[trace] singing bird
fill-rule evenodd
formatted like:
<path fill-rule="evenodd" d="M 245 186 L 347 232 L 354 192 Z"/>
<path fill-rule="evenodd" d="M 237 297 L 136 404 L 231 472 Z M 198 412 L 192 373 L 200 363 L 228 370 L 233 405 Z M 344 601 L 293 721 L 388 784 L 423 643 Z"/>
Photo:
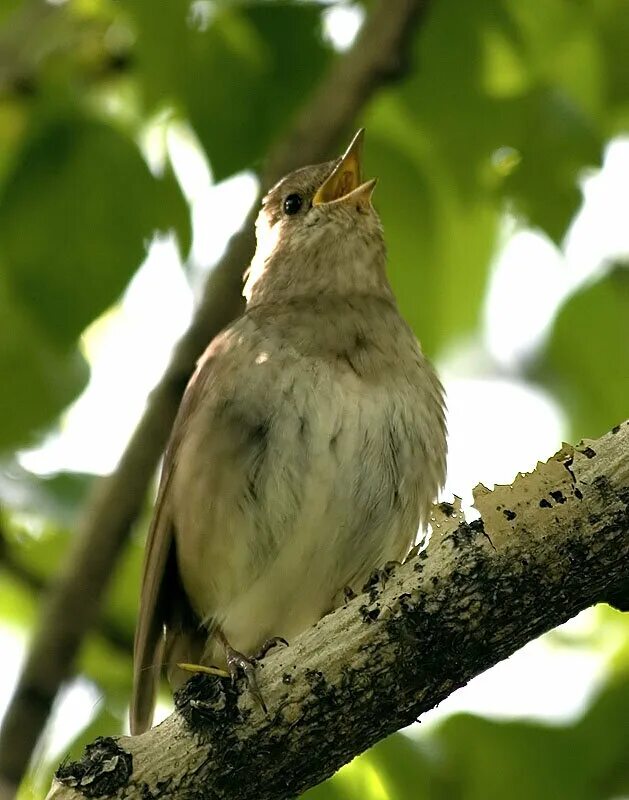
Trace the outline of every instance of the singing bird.
<path fill-rule="evenodd" d="M 443 390 L 437 375 L 399 311 L 387 278 L 383 229 L 371 201 L 376 180 L 361 180 L 362 129 L 340 159 L 296 170 L 277 183 L 265 197 L 256 223 L 257 249 L 245 277 L 246 311 L 210 343 L 186 389 L 167 450 L 146 549 L 135 648 L 131 732 L 144 732 L 151 724 L 157 684 L 163 664 L 174 689 L 188 677 L 181 662 L 246 670 L 253 689 L 252 657 L 267 640 L 292 639 L 344 601 L 346 586 L 359 591 L 374 569 L 406 556 L 446 475 L 446 437 Z"/>

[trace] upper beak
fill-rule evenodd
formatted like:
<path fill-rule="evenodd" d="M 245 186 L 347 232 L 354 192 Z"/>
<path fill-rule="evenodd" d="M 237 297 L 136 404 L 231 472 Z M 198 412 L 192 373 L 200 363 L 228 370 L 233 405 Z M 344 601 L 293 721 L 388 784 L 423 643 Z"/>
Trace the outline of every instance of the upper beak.
<path fill-rule="evenodd" d="M 359 205 L 370 203 L 372 194 L 376 183 L 376 178 L 361 184 L 362 145 L 364 136 L 364 129 L 360 129 L 355 136 L 337 165 L 315 194 L 312 201 L 313 206 L 339 201 L 355 202 Z"/>

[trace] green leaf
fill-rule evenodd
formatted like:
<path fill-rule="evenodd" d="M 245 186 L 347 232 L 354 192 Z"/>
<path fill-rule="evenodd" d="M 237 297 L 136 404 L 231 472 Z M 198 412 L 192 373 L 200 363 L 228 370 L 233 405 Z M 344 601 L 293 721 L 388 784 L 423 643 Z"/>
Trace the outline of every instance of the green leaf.
<path fill-rule="evenodd" d="M 154 190 L 153 206 L 155 213 L 154 228 L 164 232 L 173 231 L 176 236 L 181 258 L 185 260 L 190 250 L 192 239 L 191 210 L 184 198 L 179 185 L 171 168 L 168 166 L 163 175 L 154 184 Z"/>
<path fill-rule="evenodd" d="M 400 734 L 394 734 L 376 745 L 344 766 L 330 779 L 308 791 L 303 797 L 309 800 L 382 800 L 382 798 L 395 798 L 395 800 L 421 800 L 432 797 L 431 786 L 433 782 L 432 769 L 419 744 Z"/>
<path fill-rule="evenodd" d="M 8 625 L 22 632 L 28 630 L 34 623 L 37 617 L 38 607 L 38 596 L 28 588 L 16 577 L 10 574 L 4 567 L 0 558 L 0 619 L 3 625 Z"/>
<path fill-rule="evenodd" d="M 396 93 L 419 146 L 417 152 L 427 173 L 442 169 L 463 203 L 502 200 L 536 226 L 543 228 L 555 241 L 561 239 L 581 200 L 578 182 L 582 169 L 599 163 L 604 143 L 600 111 L 605 99 L 600 52 L 602 46 L 592 29 L 590 4 L 583 3 L 578 14 L 566 0 L 549 0 L 540 7 L 508 0 L 501 2 L 486 0 L 471 4 L 462 15 L 455 0 L 444 0 L 435 7 L 420 35 L 412 77 Z M 548 22 L 542 26 L 533 23 L 540 16 Z"/>
<path fill-rule="evenodd" d="M 0 9 L 0 21 L 4 24 L 6 20 L 11 18 L 15 11 L 19 9 L 23 2 L 23 0 L 4 0 Z"/>
<path fill-rule="evenodd" d="M 200 5 L 193 11 L 185 0 L 167 3 L 156 15 L 152 0 L 132 0 L 130 6 L 136 22 L 138 37 L 138 63 L 150 107 L 172 103 L 189 118 L 207 152 L 216 179 L 220 180 L 237 171 L 257 165 L 266 153 L 269 146 L 285 128 L 315 85 L 328 61 L 329 52 L 320 35 L 320 5 L 313 3 L 291 2 L 246 3 L 212 6 L 206 19 Z"/>
<path fill-rule="evenodd" d="M 487 0 L 472 4 L 464 16 L 457 12 L 455 0 L 445 0 L 434 9 L 421 33 L 416 65 L 406 83 L 377 96 L 364 118 L 368 133 L 366 150 L 367 172 L 381 178 L 374 200 L 381 215 L 389 248 L 389 273 L 403 312 L 431 355 L 479 329 L 491 260 L 497 241 L 499 217 L 506 205 L 559 241 L 582 200 L 577 178 L 585 166 L 599 162 L 602 143 L 597 113 L 602 101 L 598 40 L 586 24 L 592 13 L 584 7 L 574 14 L 563 0 L 549 0 L 543 11 L 544 26 L 537 25 L 534 10 L 517 4 Z M 547 54 L 551 43 L 556 59 Z"/>
<path fill-rule="evenodd" d="M 532 369 L 532 374 L 558 395 L 571 420 L 572 438 L 597 437 L 625 419 L 628 413 L 629 383 L 629 267 L 616 266 L 597 282 L 580 290 L 566 301 L 556 318 L 546 347 L 537 364 Z"/>
<path fill-rule="evenodd" d="M 508 796 L 514 800 L 588 800 L 593 796 L 583 784 L 583 771 L 574 757 L 573 742 L 569 736 L 535 723 L 495 722 L 466 715 L 458 715 L 445 721 L 435 737 L 450 768 L 449 773 L 451 796 L 465 796 L 467 800 L 497 800 Z"/>
<path fill-rule="evenodd" d="M 86 326 L 118 298 L 145 255 L 147 243 L 154 231 L 164 220 L 164 205 L 158 182 L 152 177 L 135 144 L 112 127 L 80 118 L 59 120 L 46 125 L 25 144 L 19 160 L 0 195 L 0 249 L 10 287 L 18 301 L 45 334 L 59 346 L 69 346 Z"/>
<path fill-rule="evenodd" d="M 432 775 L 429 761 L 418 742 L 414 742 L 404 735 L 398 733 L 376 744 L 366 755 L 386 792 L 386 796 L 400 800 L 421 800 L 432 797 L 435 780 Z"/>
<path fill-rule="evenodd" d="M 540 227 L 557 243 L 561 241 L 571 220 L 580 206 L 582 197 L 577 181 L 584 167 L 599 165 L 604 142 L 592 121 L 568 94 L 554 87 L 544 87 L 531 92 L 525 97 L 514 102 L 505 112 L 512 116 L 513 131 L 506 143 L 518 154 L 518 163 L 504 178 L 500 191 L 505 198 L 512 199 L 516 210 L 525 217 L 529 224 Z"/>
<path fill-rule="evenodd" d="M 95 477 L 91 474 L 83 473 L 60 472 L 52 475 L 40 476 L 28 471 L 15 462 L 0 463 L 0 504 L 15 511 L 22 511 L 40 517 L 60 526 L 73 527 L 76 523 L 83 503 Z"/>
<path fill-rule="evenodd" d="M 434 356 L 461 338 L 474 332 L 479 327 L 491 256 L 495 246 L 499 219 L 496 205 L 477 197 L 463 202 L 453 183 L 447 167 L 435 161 L 429 170 L 416 145 L 412 151 L 404 141 L 403 134 L 392 136 L 391 129 L 396 112 L 394 102 L 387 102 L 385 109 L 374 108 L 369 119 L 370 133 L 366 149 L 367 173 L 380 178 L 373 202 L 381 216 L 388 248 L 388 272 L 403 315 L 411 325 L 427 353 Z"/>
<path fill-rule="evenodd" d="M 629 59 L 627 59 L 627 41 L 629 41 L 629 16 L 625 0 L 599 0 L 591 4 L 593 11 L 593 25 L 599 36 L 601 56 L 604 62 L 606 101 L 604 112 L 609 134 L 626 134 L 629 124 Z"/>
<path fill-rule="evenodd" d="M 493 721 L 462 714 L 447 718 L 430 738 L 428 746 L 433 755 L 433 762 L 450 788 L 440 797 L 464 797 L 468 800 L 503 800 L 506 796 L 513 800 L 584 800 L 621 796 L 629 786 L 626 758 L 629 746 L 629 727 L 625 724 L 629 710 L 629 676 L 625 673 L 606 686 L 583 717 L 574 724 L 552 727 L 541 723 L 518 721 Z"/>
<path fill-rule="evenodd" d="M 42 530 L 38 530 L 35 536 L 22 529 L 10 530 L 11 535 L 7 537 L 6 545 L 11 555 L 11 560 L 22 567 L 27 574 L 43 585 L 56 575 L 67 553 L 71 538 L 69 531 L 49 525 L 45 525 Z"/>
<path fill-rule="evenodd" d="M 131 650 L 126 654 L 117 648 L 113 648 L 103 637 L 91 635 L 87 638 L 82 647 L 79 662 L 80 672 L 94 682 L 106 695 L 108 705 L 121 716 L 125 713 L 128 705 L 132 687 L 132 657 Z M 105 734 L 99 735 L 110 735 L 114 732 L 110 730 Z"/>
<path fill-rule="evenodd" d="M 50 424 L 58 415 L 85 387 L 89 373 L 87 365 L 80 353 L 74 346 L 56 343 L 31 316 L 28 309 L 24 309 L 5 284 L 6 274 L 2 270 L 3 263 L 0 258 L 0 373 L 3 377 L 5 388 L 0 397 L 0 452 L 34 441 L 37 434 Z"/>

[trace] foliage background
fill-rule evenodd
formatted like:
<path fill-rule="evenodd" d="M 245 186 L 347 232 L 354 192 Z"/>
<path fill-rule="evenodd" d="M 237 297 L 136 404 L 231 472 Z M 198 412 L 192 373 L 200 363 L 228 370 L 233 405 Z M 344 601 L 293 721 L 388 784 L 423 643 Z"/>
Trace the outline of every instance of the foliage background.
<path fill-rule="evenodd" d="M 122 312 L 124 292 L 140 268 L 168 257 L 194 293 L 255 193 L 254 179 L 271 144 L 278 140 L 370 3 L 176 0 L 156 6 L 153 0 L 5 0 L 0 7 L 0 386 L 0 629 L 5 643 L 26 642 L 45 587 L 59 569 L 94 474 L 71 470 L 75 460 L 64 437 L 75 402 L 99 367 L 99 342 Z M 582 207 L 584 180 L 594 181 L 607 152 L 608 178 L 614 152 L 628 152 L 629 114 L 629 4 L 622 0 L 474 0 L 433 0 L 402 83 L 384 87 L 356 122 L 367 127 L 366 168 L 380 179 L 376 197 L 390 249 L 390 275 L 404 313 L 445 375 L 455 411 L 467 402 L 456 390 L 463 379 L 485 382 L 487 390 L 466 420 L 495 428 L 453 441 L 449 488 L 466 497 L 475 481 L 499 479 L 483 461 L 484 442 L 498 434 L 516 470 L 550 455 L 564 437 L 597 436 L 626 417 L 629 406 L 629 238 L 622 236 L 629 214 L 629 193 L 599 197 L 597 220 Z M 573 688 L 588 699 L 582 712 L 557 720 L 491 715 L 491 677 L 485 681 L 488 714 L 443 713 L 426 728 L 391 737 L 310 794 L 319 798 L 629 798 L 629 624 L 620 613 L 603 606 L 590 612 L 581 624 L 546 636 L 546 657 L 566 663 L 565 681 L 571 681 L 571 659 L 591 658 L 599 665 L 595 684 Z M 123 731 L 130 688 L 130 654 L 145 516 L 113 578 L 102 623 L 84 644 L 73 690 L 60 705 L 22 789 L 24 797 L 41 797 L 60 750 L 76 753 L 87 739 Z M 133 347 L 112 372 L 92 425 L 108 436 L 136 365 Z M 187 319 L 191 295 L 167 297 L 144 297 L 143 313 Z M 199 186 L 209 165 L 214 184 L 247 173 L 222 196 L 231 208 L 201 200 Z M 551 408 L 556 423 L 545 439 L 540 433 L 539 402 Z M 141 342 L 146 351 L 159 346 L 163 364 L 176 331 L 164 320 L 171 339 Z M 515 386 L 525 399 L 511 414 L 503 386 Z M 54 452 L 55 474 L 41 473 L 47 452 Z M 12 666 L 5 663 L 4 696 L 10 693 Z M 521 457 L 516 442 L 534 442 Z"/>

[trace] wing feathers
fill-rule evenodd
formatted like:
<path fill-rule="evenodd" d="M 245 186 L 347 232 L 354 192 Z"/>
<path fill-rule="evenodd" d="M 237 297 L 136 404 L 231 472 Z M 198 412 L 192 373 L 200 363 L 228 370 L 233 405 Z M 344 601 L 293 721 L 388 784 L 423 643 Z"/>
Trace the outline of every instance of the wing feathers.
<path fill-rule="evenodd" d="M 174 531 L 169 501 L 169 491 L 180 443 L 185 433 L 188 421 L 199 403 L 212 362 L 212 352 L 220 336 L 207 348 L 186 388 L 173 428 L 169 444 L 166 451 L 160 484 L 147 540 L 142 578 L 139 613 L 134 644 L 134 674 L 130 716 L 131 734 L 141 733 L 150 727 L 163 660 L 165 627 L 173 623 L 180 625 L 182 619 L 188 620 L 192 614 L 178 575 L 174 538 Z"/>
<path fill-rule="evenodd" d="M 164 631 L 164 626 L 167 617 L 165 608 L 164 587 L 167 562 L 174 554 L 174 543 L 172 525 L 165 504 L 170 475 L 165 472 L 159 489 L 155 511 L 149 531 L 146 548 L 141 588 L 140 605 L 134 645 L 134 666 L 133 689 L 130 714 L 130 726 L 132 735 L 144 732 L 151 725 L 154 705 L 161 672 Z"/>

